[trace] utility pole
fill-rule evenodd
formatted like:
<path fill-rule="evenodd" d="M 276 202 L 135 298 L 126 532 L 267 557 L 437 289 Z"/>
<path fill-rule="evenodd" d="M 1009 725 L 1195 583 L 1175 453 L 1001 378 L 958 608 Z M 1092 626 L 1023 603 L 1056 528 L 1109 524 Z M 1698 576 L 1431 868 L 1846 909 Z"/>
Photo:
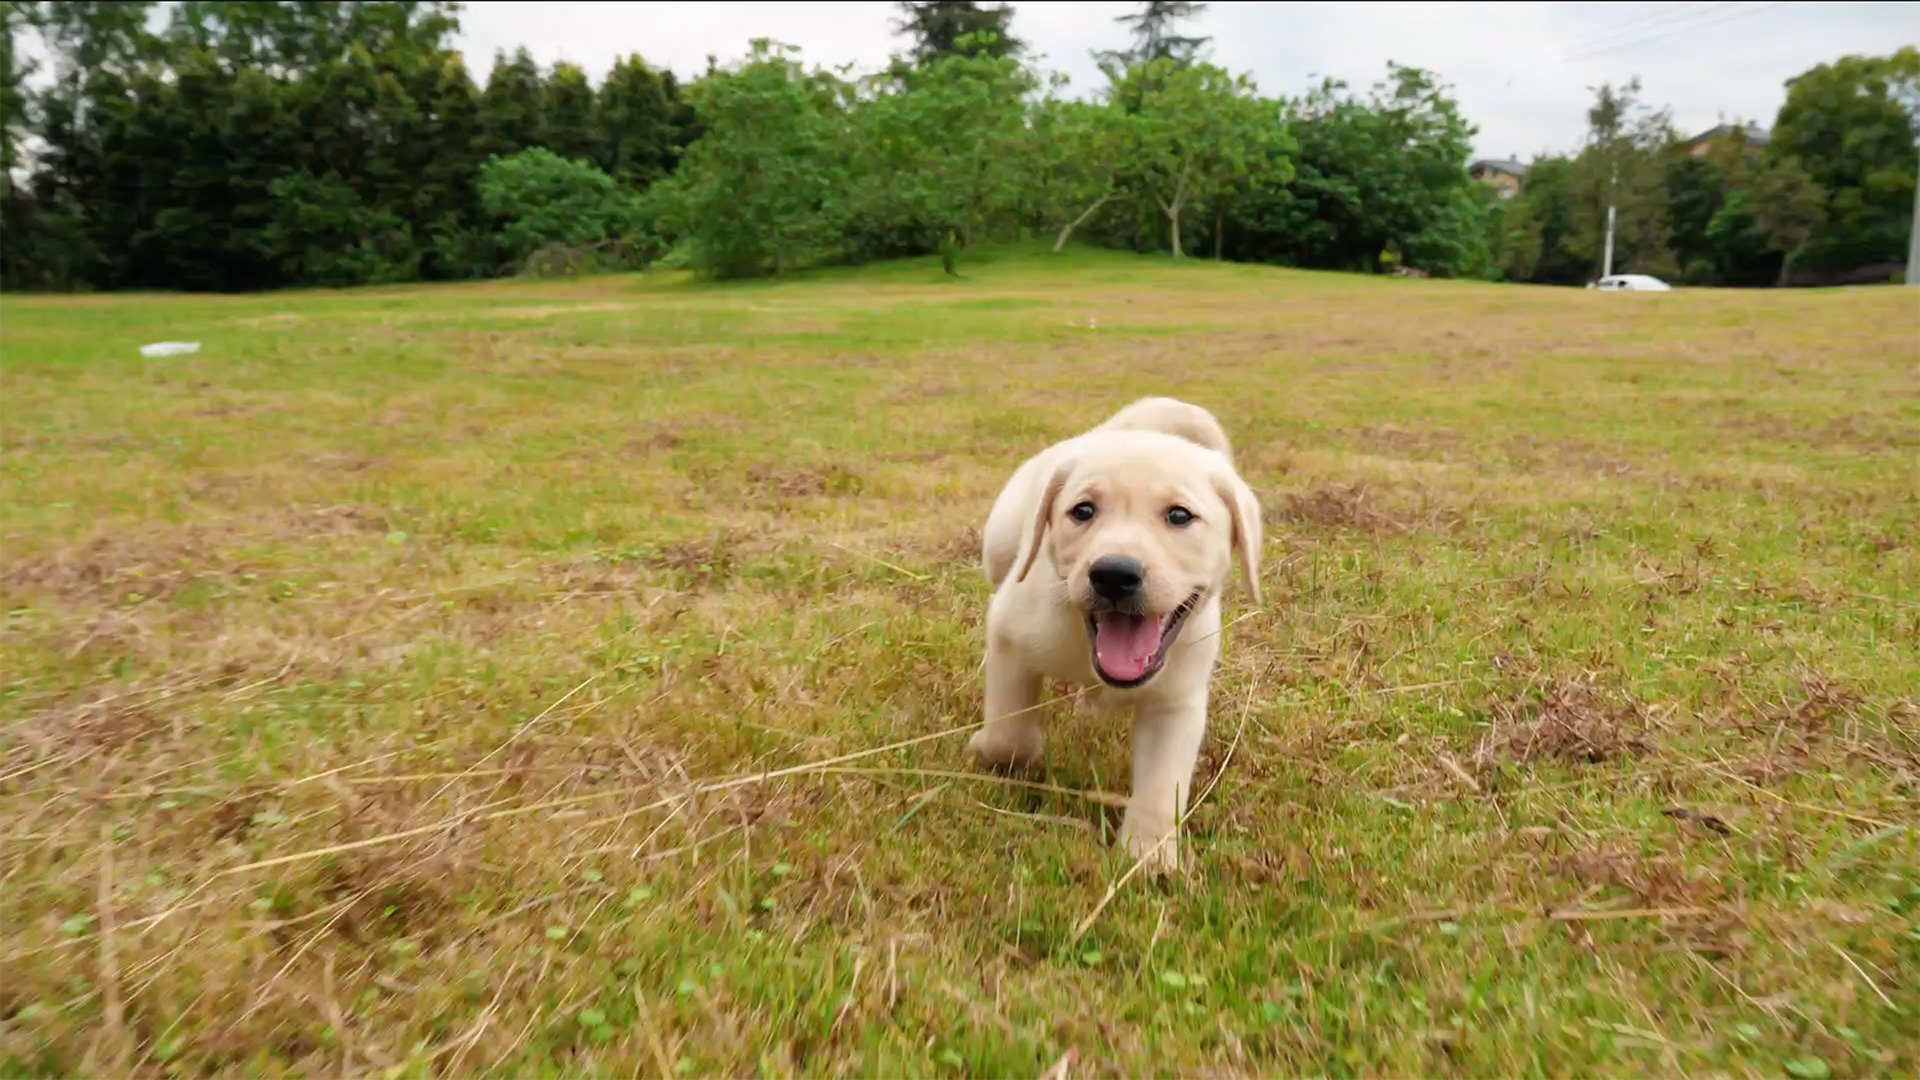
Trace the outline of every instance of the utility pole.
<path fill-rule="evenodd" d="M 1610 204 L 1608 208 L 1607 223 L 1603 261 L 1603 267 L 1602 278 L 1610 277 L 1612 272 L 1615 225 L 1615 207 Z"/>
<path fill-rule="evenodd" d="M 1920 285 L 1920 182 L 1916 182 L 1915 191 L 1915 213 L 1913 223 L 1910 227 L 1909 249 L 1905 277 L 1905 283 L 1910 286 Z M 1920 151 L 1920 143 L 1916 143 L 1916 149 Z"/>
<path fill-rule="evenodd" d="M 1607 225 L 1604 248 L 1602 280 L 1612 275 L 1615 228 L 1615 189 L 1617 185 L 1618 159 L 1611 161 L 1608 186 L 1608 196 Z"/>

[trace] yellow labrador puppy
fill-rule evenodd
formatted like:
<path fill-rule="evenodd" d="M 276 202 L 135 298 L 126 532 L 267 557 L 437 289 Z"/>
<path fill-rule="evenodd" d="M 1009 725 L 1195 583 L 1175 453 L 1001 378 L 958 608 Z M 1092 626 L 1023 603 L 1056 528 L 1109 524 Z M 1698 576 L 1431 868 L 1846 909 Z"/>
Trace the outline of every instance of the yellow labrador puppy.
<path fill-rule="evenodd" d="M 1221 596 L 1237 551 L 1245 584 L 1257 604 L 1261 512 L 1253 493 L 1234 471 L 1228 439 L 1212 415 L 1197 406 L 1162 397 L 1137 401 L 1089 432 L 1050 447 L 1023 464 L 998 496 L 983 532 L 983 562 L 994 592 L 988 615 L 985 666 L 985 725 L 969 743 L 982 764 L 1003 769 L 1038 764 L 1044 744 L 1036 706 L 1043 679 L 1100 686 L 1104 707 L 1132 706 L 1132 794 L 1120 837 L 1128 852 L 1161 869 L 1178 865 L 1174 829 L 1184 810 L 1206 724 L 1209 683 L 1219 650 Z"/>

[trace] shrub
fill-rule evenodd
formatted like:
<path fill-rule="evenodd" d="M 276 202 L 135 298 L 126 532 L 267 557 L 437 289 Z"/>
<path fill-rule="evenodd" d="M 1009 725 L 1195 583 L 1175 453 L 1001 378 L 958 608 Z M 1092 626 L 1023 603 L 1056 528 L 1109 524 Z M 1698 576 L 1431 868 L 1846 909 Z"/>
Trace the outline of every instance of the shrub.
<path fill-rule="evenodd" d="M 566 159 L 538 146 L 507 157 L 494 157 L 481 170 L 478 187 L 484 211 L 499 222 L 495 243 L 502 257 L 530 272 L 553 272 L 557 266 L 572 274 L 595 268 L 642 265 L 647 246 L 642 240 L 647 232 L 640 195 L 586 161 Z"/>

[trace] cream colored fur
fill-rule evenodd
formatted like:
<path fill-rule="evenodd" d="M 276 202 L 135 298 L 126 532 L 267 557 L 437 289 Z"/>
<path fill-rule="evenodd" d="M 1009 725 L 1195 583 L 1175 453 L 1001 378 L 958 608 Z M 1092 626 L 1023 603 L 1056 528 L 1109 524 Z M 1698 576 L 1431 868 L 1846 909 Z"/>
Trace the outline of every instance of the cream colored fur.
<path fill-rule="evenodd" d="M 1128 851 L 1162 869 L 1177 865 L 1177 839 L 1171 836 L 1185 807 L 1206 722 L 1209 684 L 1218 655 L 1221 597 L 1237 552 L 1245 582 L 1257 604 L 1261 528 L 1258 501 L 1234 470 L 1228 440 L 1216 420 L 1203 408 L 1166 398 L 1148 398 L 1130 405 L 1096 428 L 1043 450 L 1018 468 L 989 513 L 983 536 L 983 566 L 995 590 L 988 613 L 985 667 L 985 725 L 969 743 L 982 764 L 1003 769 L 1037 765 L 1044 746 L 1037 707 L 1043 679 L 1095 687 L 1103 712 L 1132 708 L 1132 794 L 1120 837 Z M 1110 555 L 1131 556 L 1145 569 L 1143 596 L 1152 614 L 1169 613 L 1191 596 L 1200 596 L 1155 674 L 1142 685 L 1126 689 L 1103 684 L 1094 662 L 1087 615 L 1093 599 L 1087 571 L 1094 559 Z M 1177 504 L 1195 515 L 1185 528 L 1168 523 L 1167 511 Z M 1082 502 L 1097 509 L 1091 521 L 1077 521 L 1068 512 Z"/>

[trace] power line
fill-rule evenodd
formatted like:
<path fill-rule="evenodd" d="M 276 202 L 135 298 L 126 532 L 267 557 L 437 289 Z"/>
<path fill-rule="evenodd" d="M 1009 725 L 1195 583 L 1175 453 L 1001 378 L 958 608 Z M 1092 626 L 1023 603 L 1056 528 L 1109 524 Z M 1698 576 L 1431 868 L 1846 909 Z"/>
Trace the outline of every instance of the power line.
<path fill-rule="evenodd" d="M 1742 7 L 1738 4 L 1718 4 L 1679 16 L 1677 22 L 1673 19 L 1660 20 L 1661 28 L 1652 33 L 1646 33 L 1621 40 L 1614 34 L 1604 34 L 1568 51 L 1555 60 L 1501 73 L 1490 69 L 1490 63 L 1477 70 L 1471 68 L 1466 78 L 1453 78 L 1454 83 L 1470 81 L 1485 74 L 1499 74 L 1509 81 L 1515 77 L 1541 71 L 1635 47 L 1679 34 L 1759 14 L 1785 5 L 1787 0 Z M 1655 29 L 1651 24 L 1641 29 Z M 1727 11 L 1729 6 L 1740 10 Z"/>
<path fill-rule="evenodd" d="M 1573 47 L 1576 50 L 1609 44 L 1634 34 L 1668 25 L 1678 20 L 1685 20 L 1719 9 L 1737 6 L 1735 2 L 1713 4 L 1691 3 L 1670 4 L 1650 12 L 1645 12 L 1601 29 L 1597 34 Z M 1495 73 L 1499 63 L 1498 59 L 1488 59 L 1472 64 L 1453 75 L 1455 82 L 1476 78 L 1484 74 Z"/>
<path fill-rule="evenodd" d="M 1609 45 L 1638 34 L 1739 6 L 1737 0 L 1709 4 L 1693 3 L 1671 5 L 1667 9 L 1637 18 L 1625 20 L 1606 29 L 1574 48 L 1575 51 Z"/>
<path fill-rule="evenodd" d="M 1660 32 L 1597 48 L 1592 48 L 1584 52 L 1576 51 L 1562 56 L 1561 61 L 1567 63 L 1584 60 L 1661 40 L 1682 33 L 1689 32 L 1759 14 L 1784 6 L 1787 0 L 1777 0 L 1773 2 L 1721 14 L 1716 17 L 1686 23 Z"/>

